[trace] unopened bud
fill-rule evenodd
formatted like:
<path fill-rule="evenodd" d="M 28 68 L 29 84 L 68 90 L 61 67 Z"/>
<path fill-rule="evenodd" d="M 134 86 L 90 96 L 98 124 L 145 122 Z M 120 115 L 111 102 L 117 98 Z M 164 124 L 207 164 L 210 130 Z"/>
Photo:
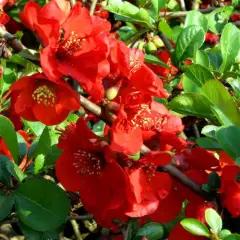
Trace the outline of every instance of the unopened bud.
<path fill-rule="evenodd" d="M 156 46 L 158 48 L 164 47 L 164 44 L 162 40 L 161 40 L 159 36 L 154 36 L 153 38 L 153 42 Z"/>
<path fill-rule="evenodd" d="M 134 161 L 138 161 L 140 158 L 140 151 L 138 152 L 137 153 L 132 155 L 128 155 L 128 157 Z"/>
<path fill-rule="evenodd" d="M 108 88 L 105 93 L 106 98 L 111 101 L 112 100 L 118 95 L 120 88 L 120 86 L 113 86 L 109 88 Z"/>
<path fill-rule="evenodd" d="M 157 50 L 157 49 L 156 45 L 152 42 L 148 42 L 146 46 L 146 52 L 149 53 L 154 54 Z"/>
<path fill-rule="evenodd" d="M 146 43 L 142 41 L 140 41 L 138 45 L 138 49 L 143 50 L 145 46 Z"/>

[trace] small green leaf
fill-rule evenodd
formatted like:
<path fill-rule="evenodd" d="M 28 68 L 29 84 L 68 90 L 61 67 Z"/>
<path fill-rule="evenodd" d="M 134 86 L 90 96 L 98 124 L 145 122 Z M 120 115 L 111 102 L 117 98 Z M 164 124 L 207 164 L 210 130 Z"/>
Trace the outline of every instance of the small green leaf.
<path fill-rule="evenodd" d="M 97 122 L 99 123 L 94 124 L 92 131 L 98 136 L 103 137 L 104 135 L 104 130 L 106 125 L 107 124 L 102 121 Z"/>
<path fill-rule="evenodd" d="M 200 147 L 211 150 L 217 150 L 221 149 L 221 147 L 218 143 L 218 142 L 211 138 L 205 137 L 201 137 L 203 138 L 198 138 L 196 141 L 196 142 Z"/>
<path fill-rule="evenodd" d="M 15 204 L 16 212 L 20 220 L 25 224 L 31 228 L 38 231 L 48 231 L 58 227 L 65 222 L 69 212 L 70 204 L 69 200 L 65 192 L 53 182 L 43 179 L 33 179 L 35 180 L 30 180 L 23 183 L 19 187 L 15 192 Z"/>
<path fill-rule="evenodd" d="M 47 125 L 42 124 L 44 123 L 38 122 L 32 122 L 23 120 L 24 123 L 27 128 L 31 128 L 30 129 L 35 136 L 40 136 L 46 126 Z"/>
<path fill-rule="evenodd" d="M 223 239 L 225 240 L 240 240 L 240 235 L 238 234 L 230 234 L 232 235 L 228 235 L 228 236 Z"/>
<path fill-rule="evenodd" d="M 26 174 L 24 174 L 20 168 L 14 163 L 10 161 L 9 160 L 7 167 L 7 169 L 12 176 L 16 178 L 19 182 L 21 182 L 26 178 Z"/>
<path fill-rule="evenodd" d="M 227 23 L 229 17 L 233 14 L 234 8 L 235 7 L 229 6 L 225 6 L 227 7 L 219 8 L 218 8 L 210 13 L 208 16 L 208 20 L 209 30 L 214 33 L 219 34 L 223 31 L 222 30 Z"/>
<path fill-rule="evenodd" d="M 157 57 L 153 55 L 149 54 L 145 54 L 144 59 L 145 62 L 148 63 L 155 64 L 165 68 L 169 68 L 167 69 L 171 68 L 164 62 Z"/>
<path fill-rule="evenodd" d="M 216 132 L 219 127 L 217 126 L 211 125 L 207 125 L 202 129 L 201 133 L 206 136 L 211 138 L 216 139 Z"/>
<path fill-rule="evenodd" d="M 209 101 L 212 105 L 212 109 L 215 111 L 216 115 L 221 123 L 226 125 L 235 124 L 236 126 L 240 126 L 240 114 L 234 102 L 233 101 L 231 96 L 227 90 L 220 82 L 215 80 L 211 80 L 211 81 L 206 82 L 202 88 L 202 91 L 204 95 Z"/>
<path fill-rule="evenodd" d="M 234 92 L 236 97 L 239 99 L 240 99 L 240 77 L 235 78 L 237 79 L 232 78 L 228 78 L 227 81 L 231 86 Z"/>
<path fill-rule="evenodd" d="M 201 65 L 197 64 L 193 64 L 185 67 L 185 71 L 186 77 L 192 80 L 196 85 L 200 87 L 206 83 L 207 81 L 215 79 L 215 76 L 206 68 Z"/>
<path fill-rule="evenodd" d="M 203 14 L 196 10 L 191 10 L 193 11 L 189 11 L 187 15 L 185 21 L 185 26 L 184 24 L 185 29 L 186 27 L 194 25 L 199 26 L 203 28 L 206 33 L 208 29 L 208 21 L 207 19 Z"/>
<path fill-rule="evenodd" d="M 123 17 L 126 18 L 127 21 L 131 22 L 135 22 L 146 26 L 149 27 L 151 26 L 151 22 L 150 17 L 148 13 L 145 9 L 136 7 L 136 6 L 126 1 L 116 0 L 108 0 L 110 1 L 106 1 L 102 2 L 102 6 L 108 11 L 114 13 Z"/>
<path fill-rule="evenodd" d="M 158 29 L 160 33 L 161 32 L 165 34 L 168 38 L 172 38 L 172 34 L 173 32 L 171 28 L 168 23 L 164 20 L 161 20 L 158 25 Z"/>
<path fill-rule="evenodd" d="M 232 158 L 236 160 L 239 156 L 240 158 L 240 150 L 239 146 L 240 138 L 240 128 L 239 128 L 235 126 L 226 126 L 228 127 L 223 127 L 219 128 L 216 132 L 216 135 L 217 139 L 221 146 L 223 150 L 227 152 Z"/>
<path fill-rule="evenodd" d="M 124 26 L 120 28 L 117 32 L 117 34 L 118 34 L 120 38 L 119 39 L 123 41 L 126 41 L 135 35 L 137 32 L 136 30 L 129 26 Z"/>
<path fill-rule="evenodd" d="M 197 94 L 191 93 L 184 93 L 186 94 L 179 95 L 169 102 L 168 107 L 174 111 L 181 114 L 195 116 L 206 117 L 210 117 L 212 114 L 211 108 L 207 100 L 202 94 L 196 93 Z"/>
<path fill-rule="evenodd" d="M 182 83 L 183 87 L 185 93 L 201 93 L 201 87 L 198 86 L 195 82 L 190 79 L 184 74 L 182 79 Z"/>
<path fill-rule="evenodd" d="M 222 34 L 220 42 L 221 47 L 221 51 L 223 60 L 221 67 L 222 73 L 232 65 L 240 50 L 240 32 L 238 28 L 234 25 L 232 23 L 228 23 L 224 28 Z"/>
<path fill-rule="evenodd" d="M 208 183 L 211 188 L 215 190 L 219 189 L 221 184 L 221 180 L 219 176 L 216 172 L 211 172 L 208 176 Z"/>
<path fill-rule="evenodd" d="M 16 164 L 19 164 L 18 153 L 19 155 L 19 148 L 17 139 L 17 135 L 14 129 L 14 127 L 11 121 L 7 118 L 3 116 L 0 116 L 0 137 L 2 137 L 6 144 L 14 159 Z"/>
<path fill-rule="evenodd" d="M 163 226 L 161 224 L 153 222 L 152 222 L 144 225 L 137 233 L 134 239 L 139 240 L 144 236 L 149 240 L 157 240 L 163 237 L 164 231 Z"/>
<path fill-rule="evenodd" d="M 191 26 L 186 27 L 188 28 L 183 29 L 179 36 L 177 40 L 176 47 L 176 58 L 179 62 L 180 61 L 193 56 L 194 52 L 194 49 L 197 49 L 196 50 L 201 47 L 204 41 L 205 37 L 205 33 L 202 27 L 201 27 L 193 25 Z"/>
<path fill-rule="evenodd" d="M 128 240 L 133 240 L 139 229 L 140 229 L 139 218 L 131 218 L 128 223 L 128 228 L 127 226 L 128 234 Z"/>
<path fill-rule="evenodd" d="M 231 235 L 231 232 L 229 230 L 225 229 L 223 229 L 219 234 L 219 238 L 222 239 L 226 239 L 227 236 Z"/>
<path fill-rule="evenodd" d="M 221 231 L 222 227 L 222 219 L 218 213 L 213 209 L 212 208 L 208 208 L 207 210 L 206 208 L 205 214 L 205 218 L 207 223 L 214 232 L 218 234 Z"/>
<path fill-rule="evenodd" d="M 167 0 L 151 0 L 155 14 L 158 15 L 160 10 L 165 7 L 165 6 L 167 2 Z"/>
<path fill-rule="evenodd" d="M 188 219 L 185 219 L 180 222 L 184 229 L 186 229 L 186 230 L 194 235 L 208 237 L 210 237 L 210 233 L 206 226 L 201 222 L 198 220 L 190 218 L 186 218 Z"/>
<path fill-rule="evenodd" d="M 196 53 L 194 62 L 196 63 L 194 64 L 198 64 L 206 68 L 210 68 L 210 61 L 208 56 L 207 53 L 201 50 L 198 50 Z"/>
<path fill-rule="evenodd" d="M 14 196 L 12 195 L 6 195 L 2 192 L 0 192 L 0 221 L 4 220 L 11 212 L 12 208 L 13 208 L 14 200 Z"/>

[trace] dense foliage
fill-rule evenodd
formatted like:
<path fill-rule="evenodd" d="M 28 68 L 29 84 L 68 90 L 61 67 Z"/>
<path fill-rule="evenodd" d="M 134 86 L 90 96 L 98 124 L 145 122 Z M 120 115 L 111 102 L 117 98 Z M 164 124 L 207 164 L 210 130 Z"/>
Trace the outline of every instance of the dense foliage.
<path fill-rule="evenodd" d="M 227 1 L 139 0 L 127 1 L 117 0 L 95 1 L 52 0 L 26 1 L 2 0 L 0 4 L 0 59 L 1 63 L 0 98 L 0 234 L 6 238 L 10 237 L 3 227 L 10 224 L 12 234 L 21 235 L 30 240 L 73 239 L 157 240 L 162 239 L 176 240 L 181 239 L 188 240 L 240 240 L 240 234 L 240 73 L 240 0 Z"/>

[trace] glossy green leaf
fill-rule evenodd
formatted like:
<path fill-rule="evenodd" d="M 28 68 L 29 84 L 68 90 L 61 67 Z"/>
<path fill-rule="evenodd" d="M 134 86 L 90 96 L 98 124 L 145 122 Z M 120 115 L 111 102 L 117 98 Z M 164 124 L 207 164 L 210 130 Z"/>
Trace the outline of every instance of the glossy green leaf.
<path fill-rule="evenodd" d="M 193 25 L 191 26 L 186 27 L 188 28 L 183 29 L 179 36 L 177 40 L 176 47 L 176 58 L 179 62 L 180 61 L 193 56 L 194 55 L 194 51 L 196 48 L 196 50 L 201 47 L 204 41 L 205 37 L 205 33 L 202 27 Z"/>
<path fill-rule="evenodd" d="M 1 136 L 4 140 L 15 161 L 16 164 L 19 164 L 18 153 L 19 155 L 19 148 L 17 139 L 17 135 L 15 131 L 14 127 L 11 121 L 7 118 L 3 116 L 0 116 L 0 138 Z"/>
<path fill-rule="evenodd" d="M 135 240 L 139 240 L 144 236 L 149 240 L 157 240 L 163 237 L 164 231 L 163 226 L 161 224 L 153 222 L 152 222 L 144 225 L 137 233 L 134 239 Z"/>
<path fill-rule="evenodd" d="M 239 128 L 235 126 L 226 126 L 228 127 L 223 127 L 219 128 L 216 132 L 216 135 L 217 139 L 221 146 L 223 150 L 227 152 L 233 159 L 237 159 L 240 155 L 239 140 L 240 142 L 240 128 Z"/>
<path fill-rule="evenodd" d="M 184 229 L 186 229 L 186 230 L 194 235 L 208 237 L 210 237 L 210 233 L 206 226 L 201 222 L 198 220 L 190 218 L 186 218 L 180 222 Z"/>
<path fill-rule="evenodd" d="M 165 68 L 169 68 L 167 69 L 171 68 L 164 62 L 157 57 L 153 55 L 149 54 L 145 54 L 144 59 L 145 62 L 148 63 L 155 64 Z"/>
<path fill-rule="evenodd" d="M 233 63 L 235 60 L 235 59 L 240 51 L 240 32 L 238 28 L 234 25 L 232 23 L 228 23 L 224 28 L 222 34 L 220 42 L 223 62 L 221 66 L 221 70 L 224 71 L 230 67 Z"/>
<path fill-rule="evenodd" d="M 127 41 L 128 39 L 132 37 L 136 34 L 136 30 L 129 26 L 124 26 L 120 28 L 117 32 L 118 36 L 119 34 L 119 39 L 123 41 Z"/>
<path fill-rule="evenodd" d="M 196 25 L 201 27 L 203 28 L 205 32 L 207 32 L 208 26 L 208 21 L 207 19 L 203 14 L 196 10 L 191 10 L 193 11 L 189 11 L 187 15 L 185 20 L 185 24 L 184 26 L 185 28 L 192 25 Z"/>
<path fill-rule="evenodd" d="M 221 148 L 221 147 L 218 143 L 218 142 L 211 138 L 205 137 L 200 137 L 202 138 L 198 138 L 196 141 L 196 142 L 200 147 L 211 150 L 220 150 Z"/>
<path fill-rule="evenodd" d="M 40 136 L 46 126 L 47 125 L 42 124 L 44 123 L 38 122 L 32 122 L 23 120 L 24 123 L 26 127 L 30 129 L 35 136 Z"/>
<path fill-rule="evenodd" d="M 211 117 L 212 113 L 211 108 L 207 100 L 203 95 L 198 93 L 194 94 L 195 93 L 184 93 L 186 94 L 179 95 L 169 102 L 168 107 L 174 111 L 181 114 L 193 116 L 206 117 Z"/>
<path fill-rule="evenodd" d="M 209 101 L 212 105 L 212 109 L 215 111 L 218 118 L 221 123 L 227 125 L 235 124 L 236 126 L 240 126 L 240 114 L 234 102 L 233 101 L 231 96 L 227 90 L 219 81 L 214 80 L 206 82 L 202 88 L 202 91 L 204 95 Z"/>
<path fill-rule="evenodd" d="M 207 68 L 202 66 L 203 65 L 195 64 L 191 64 L 193 65 L 186 66 L 184 70 L 185 70 L 185 74 L 187 78 L 191 79 L 196 85 L 200 87 L 206 83 L 207 81 L 215 79 L 215 77 Z"/>
<path fill-rule="evenodd" d="M 211 208 L 207 208 L 209 209 L 206 209 L 205 213 L 205 217 L 206 221 L 209 226 L 214 232 L 218 234 L 221 231 L 222 227 L 222 219 L 218 213 L 213 209 Z"/>
<path fill-rule="evenodd" d="M 185 93 L 201 93 L 201 87 L 196 84 L 195 82 L 190 79 L 185 75 L 183 75 L 182 80 L 183 89 Z"/>
<path fill-rule="evenodd" d="M 164 20 L 161 20 L 158 25 L 158 29 L 160 33 L 161 32 L 165 34 L 168 38 L 172 38 L 172 34 L 173 32 L 171 28 L 168 23 Z"/>
<path fill-rule="evenodd" d="M 13 207 L 14 201 L 14 196 L 12 195 L 6 195 L 2 192 L 0 192 L 0 221 L 1 221 L 7 217 L 9 214 L 10 216 L 11 211 Z"/>
<path fill-rule="evenodd" d="M 140 229 L 139 218 L 131 218 L 130 220 L 129 218 L 128 225 L 128 239 L 126 240 L 134 240 L 134 238 L 136 235 L 139 229 Z"/>
<path fill-rule="evenodd" d="M 216 132 L 219 127 L 214 125 L 207 125 L 205 126 L 204 126 L 201 132 L 201 134 L 205 135 L 206 136 L 211 138 L 216 139 Z"/>
<path fill-rule="evenodd" d="M 228 235 L 228 236 L 223 239 L 225 240 L 240 240 L 240 235 L 238 234 L 230 234 L 232 235 Z"/>
<path fill-rule="evenodd" d="M 196 63 L 194 64 L 198 64 L 204 67 L 209 68 L 210 68 L 210 61 L 208 56 L 207 53 L 201 50 L 198 50 L 196 53 L 194 62 Z"/>
<path fill-rule="evenodd" d="M 158 15 L 161 9 L 164 8 L 168 0 L 151 0 L 155 14 Z"/>
<path fill-rule="evenodd" d="M 15 204 L 16 212 L 20 220 L 25 224 L 31 228 L 35 230 L 44 232 L 58 227 L 65 222 L 67 217 L 69 213 L 70 203 L 68 198 L 65 192 L 53 182 L 43 179 L 35 179 L 33 180 L 29 180 L 20 185 L 18 189 L 15 192 Z"/>
<path fill-rule="evenodd" d="M 234 92 L 236 97 L 239 99 L 240 99 L 240 77 L 235 78 L 237 79 L 232 78 L 228 78 L 227 81 L 231 86 Z"/>
<path fill-rule="evenodd" d="M 232 234 L 231 233 L 229 230 L 225 229 L 224 229 L 219 233 L 219 237 L 222 239 L 224 239 L 228 236 Z"/>
<path fill-rule="evenodd" d="M 117 14 L 123 17 L 127 18 L 127 21 L 132 22 L 134 22 L 145 25 L 145 26 L 149 27 L 151 26 L 151 22 L 150 17 L 148 13 L 145 9 L 136 7 L 136 6 L 126 1 L 112 0 L 108 0 L 110 1 L 106 1 L 102 2 L 102 6 L 107 10 L 110 12 Z"/>
<path fill-rule="evenodd" d="M 224 27 L 227 23 L 229 17 L 233 14 L 234 8 L 231 6 L 225 6 L 227 7 L 219 8 L 218 8 L 209 14 L 207 20 L 208 18 L 208 24 L 210 31 L 214 33 L 219 34 L 221 33 Z"/>

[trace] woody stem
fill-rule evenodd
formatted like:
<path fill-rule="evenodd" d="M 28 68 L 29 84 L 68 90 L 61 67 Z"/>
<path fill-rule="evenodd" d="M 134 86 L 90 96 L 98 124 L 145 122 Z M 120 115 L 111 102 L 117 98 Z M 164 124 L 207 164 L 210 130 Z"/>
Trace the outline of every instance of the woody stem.
<path fill-rule="evenodd" d="M 94 14 L 97 3 L 98 0 L 92 0 L 92 4 L 91 5 L 89 13 L 90 11 L 90 15 L 93 15 Z"/>
<path fill-rule="evenodd" d="M 184 185 L 199 195 L 206 197 L 206 195 L 202 190 L 200 185 L 196 183 L 184 174 L 174 166 L 170 164 L 169 164 L 162 167 L 161 166 L 161 171 L 163 171 L 167 172 L 173 177 L 178 180 Z M 80 95 L 80 100 L 82 107 L 89 111 L 90 112 L 103 119 L 107 124 L 111 125 L 114 121 L 114 117 L 105 111 L 101 108 L 90 101 L 84 97 Z M 144 154 L 151 152 L 151 149 L 144 145 L 142 145 L 141 149 L 141 153 Z"/>

